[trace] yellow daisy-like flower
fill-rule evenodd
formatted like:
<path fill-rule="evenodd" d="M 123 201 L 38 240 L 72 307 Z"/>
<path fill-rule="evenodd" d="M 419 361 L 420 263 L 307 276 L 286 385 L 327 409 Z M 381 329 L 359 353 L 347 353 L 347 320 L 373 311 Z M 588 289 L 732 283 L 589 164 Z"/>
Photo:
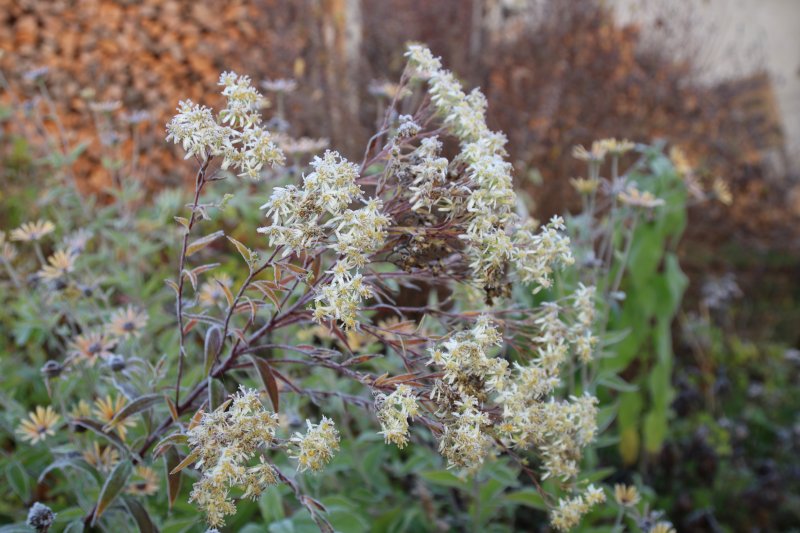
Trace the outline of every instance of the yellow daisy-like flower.
<path fill-rule="evenodd" d="M 48 258 L 48 264 L 44 266 L 38 273 L 40 278 L 50 281 L 61 279 L 74 270 L 74 256 L 69 254 L 63 250 L 58 250 Z"/>
<path fill-rule="evenodd" d="M 199 303 L 204 307 L 211 307 L 225 300 L 224 290 L 220 287 L 220 283 L 227 287 L 231 287 L 233 283 L 232 278 L 227 274 L 220 274 L 210 281 L 202 284 L 198 296 Z"/>
<path fill-rule="evenodd" d="M 124 396 L 118 395 L 114 400 L 109 394 L 102 398 L 95 399 L 95 404 L 94 415 L 105 424 L 110 423 L 114 418 L 126 405 L 127 401 Z M 117 431 L 121 439 L 125 439 L 128 428 L 136 424 L 129 418 L 113 422 L 111 427 Z"/>
<path fill-rule="evenodd" d="M 642 192 L 635 187 L 631 186 L 624 191 L 618 194 L 618 199 L 625 204 L 637 207 L 648 208 L 652 208 L 663 205 L 665 203 L 663 199 L 658 198 L 648 191 Z"/>
<path fill-rule="evenodd" d="M 26 223 L 22 224 L 19 228 L 15 229 L 11 232 L 11 239 L 17 241 L 38 241 L 43 237 L 51 233 L 55 230 L 55 226 L 51 221 L 40 220 L 39 221 Z"/>
<path fill-rule="evenodd" d="M 92 448 L 83 451 L 82 456 L 86 462 L 102 472 L 110 472 L 113 467 L 119 462 L 119 454 L 116 448 L 110 445 L 101 446 L 94 440 Z"/>
<path fill-rule="evenodd" d="M 28 419 L 23 420 L 20 424 L 17 430 L 21 435 L 23 439 L 28 441 L 32 444 L 43 441 L 49 436 L 55 436 L 55 427 L 61 417 L 49 406 L 45 407 L 37 406 L 35 410 L 28 415 Z"/>
<path fill-rule="evenodd" d="M 630 507 L 634 506 L 640 502 L 640 496 L 636 487 L 620 484 L 616 484 L 614 488 L 614 494 L 616 502 L 621 506 Z"/>
<path fill-rule="evenodd" d="M 107 333 L 116 338 L 121 339 L 133 338 L 140 336 L 148 320 L 148 316 L 145 311 L 137 309 L 132 306 L 126 308 L 117 310 L 112 316 L 111 321 L 107 327 Z"/>
<path fill-rule="evenodd" d="M 648 533 L 676 533 L 675 529 L 670 522 L 663 521 L 659 522 L 650 529 Z"/>
<path fill-rule="evenodd" d="M 148 496 L 157 492 L 159 488 L 158 476 L 154 470 L 147 466 L 141 465 L 136 467 L 133 478 L 130 482 L 126 490 L 128 493 L 139 496 Z"/>
<path fill-rule="evenodd" d="M 89 332 L 77 336 L 70 342 L 70 356 L 87 361 L 90 365 L 94 365 L 98 358 L 106 359 L 112 355 L 111 349 L 116 345 L 115 341 L 102 332 Z"/>
<path fill-rule="evenodd" d="M 74 419 L 88 418 L 91 417 L 91 407 L 89 403 L 85 400 L 81 400 L 76 404 L 69 410 L 68 414 Z"/>
<path fill-rule="evenodd" d="M 592 143 L 590 151 L 580 145 L 574 147 L 572 153 L 573 157 L 577 159 L 589 162 L 594 162 L 598 163 L 603 161 L 607 153 L 607 149 L 605 145 L 598 141 Z"/>
<path fill-rule="evenodd" d="M 598 141 L 599 146 L 608 153 L 614 155 L 622 155 L 634 149 L 636 144 L 626 139 L 620 140 L 613 138 L 609 138 Z"/>
<path fill-rule="evenodd" d="M 714 194 L 719 201 L 723 204 L 727 206 L 731 205 L 733 201 L 733 196 L 730 189 L 729 184 L 719 177 L 716 177 L 713 182 L 712 187 Z"/>
<path fill-rule="evenodd" d="M 0 260 L 10 263 L 12 261 L 16 258 L 17 254 L 15 247 L 11 243 L 7 242 L 6 237 L 6 233 L 0 230 Z"/>
<path fill-rule="evenodd" d="M 600 182 L 598 179 L 570 178 L 569 182 L 578 193 L 583 194 L 591 194 L 597 190 L 599 186 Z"/>

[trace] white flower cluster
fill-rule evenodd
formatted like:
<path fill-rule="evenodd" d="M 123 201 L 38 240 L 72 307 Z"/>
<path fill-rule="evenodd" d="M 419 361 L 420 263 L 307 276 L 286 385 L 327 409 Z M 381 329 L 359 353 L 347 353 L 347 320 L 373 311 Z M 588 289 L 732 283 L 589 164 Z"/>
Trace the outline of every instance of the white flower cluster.
<path fill-rule="evenodd" d="M 503 359 L 487 356 L 487 350 L 502 343 L 502 337 L 487 315 L 480 316 L 471 330 L 454 334 L 440 346 L 432 348 L 430 364 L 434 364 L 443 369 L 444 373 L 442 380 L 463 396 L 470 396 L 484 392 L 502 389 L 508 362 Z M 475 384 L 480 382 L 480 386 L 477 390 Z"/>
<path fill-rule="evenodd" d="M 485 317 L 481 317 L 473 330 L 455 334 L 442 345 L 431 350 L 431 363 L 442 369 L 444 375 L 433 390 L 432 397 L 439 404 L 445 430 L 440 443 L 440 451 L 448 460 L 451 467 L 479 465 L 491 448 L 491 434 L 501 437 L 508 446 L 524 449 L 535 447 L 543 458 L 545 477 L 557 477 L 565 480 L 577 475 L 581 450 L 594 439 L 596 432 L 596 398 L 588 395 L 566 401 L 556 399 L 552 395 L 560 383 L 559 369 L 569 356 L 568 327 L 560 320 L 557 305 L 549 304 L 544 306 L 545 314 L 536 321 L 541 333 L 532 340 L 539 347 L 538 356 L 525 365 L 516 362 L 511 370 L 504 359 L 487 356 L 487 350 L 501 342 L 502 338 L 496 327 Z M 495 432 L 484 410 L 492 401 L 503 409 Z"/>
<path fill-rule="evenodd" d="M 562 217 L 554 216 L 548 224 L 538 233 L 534 233 L 535 229 L 532 224 L 526 224 L 514 235 L 513 244 L 513 256 L 523 282 L 529 283 L 534 282 L 538 284 L 534 292 L 551 286 L 552 282 L 551 275 L 554 265 L 570 265 L 574 263 L 574 258 L 571 251 L 569 238 L 562 232 L 566 230 Z"/>
<path fill-rule="evenodd" d="M 477 399 L 472 396 L 465 396 L 455 402 L 455 408 L 450 415 L 452 419 L 444 424 L 444 431 L 439 444 L 439 451 L 448 461 L 448 468 L 457 468 L 474 469 L 480 466 L 492 448 L 492 438 L 487 432 L 490 422 L 489 416 L 479 408 Z"/>
<path fill-rule="evenodd" d="M 560 235 L 555 239 L 551 233 L 563 229 L 563 225 L 554 223 L 546 227 L 542 236 L 533 236 L 529 223 L 520 228 L 519 219 L 515 212 L 517 202 L 511 174 L 512 166 L 505 160 L 507 139 L 503 133 L 490 130 L 486 123 L 486 98 L 477 88 L 466 95 L 460 83 L 450 71 L 443 69 L 439 58 L 434 57 L 428 48 L 421 45 L 410 45 L 406 54 L 413 76 L 428 80 L 430 95 L 438 114 L 443 117 L 444 124 L 459 139 L 461 151 L 456 161 L 464 166 L 470 191 L 466 206 L 469 221 L 464 235 L 475 281 L 484 286 L 495 287 L 504 275 L 509 262 L 515 262 L 524 282 L 547 283 L 551 265 L 559 261 L 569 263 L 570 259 L 560 253 L 564 247 L 568 248 L 568 238 Z M 426 190 L 421 183 L 415 183 L 422 191 L 418 198 L 425 199 Z"/>
<path fill-rule="evenodd" d="M 275 187 L 269 201 L 260 207 L 267 210 L 267 218 L 272 217 L 272 225 L 258 228 L 258 232 L 267 235 L 271 246 L 286 246 L 285 255 L 295 252 L 304 251 L 317 246 L 326 234 L 322 219 L 326 215 L 337 216 L 355 199 L 361 197 L 362 192 L 356 181 L 358 177 L 358 167 L 340 156 L 338 152 L 327 150 L 322 157 L 316 156 L 310 164 L 314 171 L 304 177 L 302 189 L 292 185 L 285 187 Z"/>
<path fill-rule="evenodd" d="M 422 139 L 420 144 L 413 153 L 413 163 L 409 169 L 413 176 L 413 180 L 409 189 L 412 194 L 411 198 L 412 210 L 430 213 L 437 204 L 440 211 L 452 211 L 452 195 L 447 194 L 446 187 L 449 161 L 440 155 L 442 144 L 436 136 Z"/>
<path fill-rule="evenodd" d="M 592 330 L 594 323 L 596 311 L 595 306 L 595 296 L 596 290 L 594 286 L 586 287 L 581 283 L 573 296 L 573 306 L 576 316 L 576 320 L 570 331 L 571 341 L 580 360 L 584 363 L 588 363 L 592 358 L 594 346 L 597 344 L 597 337 L 593 335 Z"/>
<path fill-rule="evenodd" d="M 367 262 L 369 255 L 378 251 L 383 245 L 385 238 L 385 231 L 390 223 L 390 218 L 382 213 L 383 203 L 379 198 L 371 198 L 363 208 L 355 210 L 347 210 L 332 219 L 328 225 L 333 227 L 336 239 L 333 249 L 342 257 L 342 261 L 350 268 L 362 268 Z"/>
<path fill-rule="evenodd" d="M 298 461 L 298 470 L 302 472 L 308 470 L 319 472 L 328 464 L 339 447 L 339 435 L 332 420 L 324 416 L 316 426 L 306 419 L 307 429 L 306 435 L 296 432 L 290 441 L 299 448 L 288 455 Z"/>
<path fill-rule="evenodd" d="M 417 416 L 419 412 L 419 406 L 410 386 L 401 384 L 388 396 L 382 393 L 377 395 L 375 401 L 378 419 L 382 428 L 380 434 L 384 435 L 386 444 L 393 443 L 402 449 L 407 445 L 409 433 L 409 417 Z"/>
<path fill-rule="evenodd" d="M 545 314 L 536 321 L 541 333 L 532 340 L 538 347 L 538 356 L 526 365 L 517 364 L 505 390 L 498 395 L 497 401 L 503 408 L 503 422 L 501 426 L 501 435 L 508 444 L 520 448 L 537 447 L 543 458 L 544 478 L 555 477 L 565 480 L 577 475 L 581 450 L 594 439 L 596 432 L 597 399 L 588 395 L 566 401 L 556 399 L 551 396 L 560 383 L 560 368 L 569 356 L 569 328 L 559 319 L 559 308 L 554 304 L 544 304 Z"/>
<path fill-rule="evenodd" d="M 602 489 L 589 485 L 584 492 L 569 499 L 560 499 L 558 508 L 553 511 L 551 515 L 551 524 L 558 530 L 563 531 L 567 531 L 575 527 L 580 521 L 581 517 L 587 513 L 594 505 L 605 502 L 606 498 Z"/>
<path fill-rule="evenodd" d="M 329 271 L 333 277 L 331 282 L 321 287 L 315 296 L 314 319 L 320 322 L 326 318 L 339 321 L 347 331 L 358 328 L 357 314 L 361 301 L 372 296 L 373 292 L 369 286 L 364 283 L 362 274 L 358 273 L 353 274 L 348 270 L 345 262 L 340 261 L 334 265 L 333 269 Z"/>
<path fill-rule="evenodd" d="M 271 134 L 260 125 L 262 120 L 260 110 L 264 103 L 263 97 L 252 87 L 249 77 L 230 72 L 221 74 L 219 84 L 224 87 L 222 93 L 227 98 L 227 106 L 220 113 L 219 118 L 215 118 L 211 109 L 188 100 L 180 102 L 176 114 L 167 125 L 167 140 L 180 144 L 186 152 L 186 158 L 196 156 L 204 159 L 210 156 L 223 158 L 222 169 L 234 168 L 240 171 L 238 175 L 258 179 L 265 164 L 274 166 L 284 163 L 284 155 L 274 142 Z"/>
<path fill-rule="evenodd" d="M 311 164 L 314 171 L 304 177 L 302 189 L 292 185 L 275 188 L 269 201 L 262 206 L 272 220 L 272 225 L 259 228 L 258 232 L 269 236 L 270 246 L 286 246 L 284 256 L 294 252 L 305 251 L 321 245 L 331 233 L 334 241 L 326 246 L 339 254 L 340 259 L 328 273 L 332 275 L 332 281 L 320 288 L 315 298 L 315 319 L 321 321 L 326 318 L 340 321 L 346 329 L 356 328 L 358 308 L 362 300 L 371 296 L 373 291 L 364 283 L 360 270 L 367 262 L 369 256 L 383 247 L 390 220 L 382 211 L 383 205 L 381 199 L 375 198 L 364 201 L 362 191 L 357 183 L 358 167 L 333 151 L 326 151 L 322 158 L 316 156 Z M 363 207 L 354 210 L 346 208 L 356 200 L 363 202 Z"/>
<path fill-rule="evenodd" d="M 208 523 L 213 527 L 221 526 L 224 522 L 224 516 L 235 513 L 236 508 L 228 493 L 231 487 L 243 487 L 246 497 L 257 499 L 266 488 L 277 483 L 276 473 L 271 465 L 257 451 L 273 443 L 279 418 L 275 413 L 267 411 L 260 402 L 257 391 L 241 388 L 230 403 L 230 409 L 224 410 L 227 404 L 212 412 L 203 414 L 199 424 L 188 430 L 189 443 L 198 460 L 197 465 L 203 472 L 202 478 L 194 484 L 190 497 L 206 514 Z M 260 455 L 259 465 L 247 467 L 249 463 L 256 455 Z"/>

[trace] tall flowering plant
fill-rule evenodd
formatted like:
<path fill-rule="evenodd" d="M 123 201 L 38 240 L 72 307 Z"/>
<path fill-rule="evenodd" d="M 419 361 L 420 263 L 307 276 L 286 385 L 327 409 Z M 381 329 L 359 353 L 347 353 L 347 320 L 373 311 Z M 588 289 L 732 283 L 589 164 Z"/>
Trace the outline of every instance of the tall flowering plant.
<path fill-rule="evenodd" d="M 114 393 L 58 412 L 42 407 L 20 425 L 19 432 L 33 444 L 52 438 L 62 416 L 75 428 L 103 437 L 84 455 L 104 479 L 95 502 L 82 519 L 85 524 L 102 524 L 112 509 L 127 509 L 141 528 L 151 520 L 131 495 L 158 490 L 154 459 L 165 458 L 169 505 L 180 495 L 181 479 L 194 478 L 188 501 L 202 511 L 210 528 L 223 527 L 244 499 L 260 499 L 279 485 L 293 493 L 322 530 L 332 531 L 322 503 L 309 495 L 303 479 L 324 470 L 346 444 L 350 429 L 330 407 L 331 399 L 366 410 L 384 444 L 404 449 L 432 442 L 448 468 L 467 478 L 500 455 L 517 464 L 549 510 L 552 526 L 567 531 L 605 497 L 602 490 L 578 479 L 584 450 L 597 436 L 597 398 L 565 384 L 576 369 L 590 364 L 596 352 L 596 294 L 590 285 L 555 292 L 559 271 L 573 268 L 573 249 L 560 216 L 542 225 L 531 219 L 515 192 L 503 134 L 487 127 L 487 100 L 477 88 L 468 92 L 425 46 L 414 44 L 407 49 L 407 64 L 381 126 L 369 142 L 360 161 L 351 161 L 332 149 L 314 155 L 304 173 L 296 173 L 298 153 L 321 143 L 292 141 L 283 131 L 268 128 L 261 114 L 267 103 L 248 77 L 226 72 L 218 80 L 226 105 L 221 111 L 183 100 L 167 128 L 167 140 L 178 144 L 196 164 L 192 201 L 174 219 L 180 237 L 174 277 L 166 282 L 174 293 L 174 333 L 157 364 L 138 348 L 139 373 L 130 373 L 119 346 L 148 346 L 149 315 L 134 305 L 117 309 L 101 328 L 75 327 L 66 364 L 48 371 L 55 380 L 65 368 L 109 366 Z M 216 185 L 247 178 L 250 195 L 261 195 L 262 222 L 235 236 L 213 225 L 215 216 L 233 197 L 215 198 Z M 81 251 L 52 256 L 42 267 L 42 280 L 69 280 Z M 347 390 L 310 388 L 300 374 L 319 367 L 354 385 Z M 220 258 L 226 246 L 246 264 L 239 279 L 220 272 Z M 286 408 L 301 397 L 318 406 L 304 423 L 292 424 Z M 55 230 L 44 222 L 18 231 L 34 241 Z M 511 297 L 513 290 L 537 294 L 537 305 L 518 305 Z M 59 404 L 80 391 L 59 389 Z M 309 342 L 309 332 L 332 343 Z M 296 463 L 297 473 L 286 472 L 287 461 Z"/>
<path fill-rule="evenodd" d="M 298 182 L 266 189 L 263 250 L 255 251 L 230 238 L 249 266 L 250 274 L 233 290 L 226 287 L 227 309 L 222 317 L 186 312 L 186 283 L 211 267 L 189 265 L 188 256 L 222 236 L 218 231 L 190 241 L 205 216 L 203 193 L 227 169 L 236 169 L 241 176 L 268 181 L 285 159 L 276 136 L 263 128 L 260 111 L 263 100 L 246 77 L 227 72 L 219 79 L 228 105 L 218 114 L 191 102 L 182 102 L 167 135 L 199 163 L 189 216 L 177 219 L 185 230 L 178 279 L 174 284 L 180 333 L 180 348 L 172 416 L 156 428 L 141 448 L 142 454 L 175 425 L 175 419 L 196 411 L 207 387 L 252 357 L 278 412 L 280 388 L 304 394 L 268 355 L 273 348 L 286 345 L 306 358 L 303 364 L 324 365 L 351 379 L 373 394 L 377 423 L 386 442 L 403 448 L 414 440 L 415 426 L 432 431 L 449 468 L 475 471 L 488 457 L 505 452 L 518 459 L 532 452 L 539 470 L 524 466 L 533 480 L 552 477 L 573 488 L 576 494 L 553 508 L 552 523 L 559 529 L 571 528 L 589 507 L 605 499 L 601 490 L 576 484 L 582 449 L 596 437 L 596 399 L 589 395 L 565 398 L 561 393 L 561 367 L 570 362 L 583 365 L 592 359 L 594 310 L 593 291 L 590 287 L 530 310 L 507 305 L 513 285 L 524 285 L 534 292 L 551 285 L 553 271 L 574 263 L 561 218 L 540 226 L 524 212 L 512 187 L 512 165 L 506 160 L 505 135 L 486 126 L 486 99 L 477 88 L 467 94 L 458 79 L 423 45 L 410 45 L 407 66 L 381 129 L 372 137 L 361 162 L 353 162 L 330 150 L 312 159 L 311 170 Z M 193 495 L 213 526 L 221 525 L 225 514 L 233 513 L 224 486 L 243 485 L 249 493 L 259 493 L 241 462 L 248 454 L 204 435 L 232 423 L 220 409 L 201 415 L 199 429 L 190 429 L 191 459 L 213 454 L 213 466 L 202 460 L 207 473 Z M 302 470 L 319 470 L 331 457 L 339 442 L 334 420 L 324 419 L 288 442 Z M 314 346 L 292 344 L 291 326 L 314 321 L 343 341 L 344 353 L 323 354 Z M 206 324 L 206 363 L 204 375 L 185 391 L 183 368 L 195 351 L 187 346 L 189 321 Z M 399 375 L 377 375 L 369 370 L 369 356 L 350 349 L 348 335 L 369 336 L 385 346 L 385 357 L 397 358 Z M 431 290 L 426 305 L 403 305 L 403 289 Z M 273 417 L 266 417 L 259 446 L 280 448 L 274 437 Z M 259 467 L 264 486 L 289 479 L 267 467 Z M 388 315 L 398 322 L 389 327 L 378 320 Z"/>

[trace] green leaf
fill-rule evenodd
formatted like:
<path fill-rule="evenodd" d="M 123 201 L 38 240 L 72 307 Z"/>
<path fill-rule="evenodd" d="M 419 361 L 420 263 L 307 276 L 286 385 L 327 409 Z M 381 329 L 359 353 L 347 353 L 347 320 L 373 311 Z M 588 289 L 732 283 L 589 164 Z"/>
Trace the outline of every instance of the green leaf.
<path fill-rule="evenodd" d="M 182 474 L 179 472 L 171 473 L 181 462 L 179 453 L 174 447 L 170 447 L 165 454 L 165 466 L 167 477 L 167 487 L 168 493 L 169 507 L 171 510 L 180 492 L 182 479 Z"/>
<path fill-rule="evenodd" d="M 38 479 L 38 483 L 42 483 L 49 472 L 58 469 L 73 468 L 81 470 L 89 474 L 97 481 L 102 481 L 96 470 L 89 465 L 86 461 L 81 458 L 73 457 L 64 457 L 55 461 L 46 467 L 40 474 Z"/>
<path fill-rule="evenodd" d="M 137 524 L 140 533 L 158 533 L 158 528 L 153 523 L 146 509 L 140 502 L 133 498 L 129 497 L 123 497 L 122 500 L 129 513 Z"/>
<path fill-rule="evenodd" d="M 206 333 L 204 345 L 204 368 L 204 375 L 209 375 L 214 362 L 223 342 L 222 331 L 219 326 L 212 326 Z"/>
<path fill-rule="evenodd" d="M 94 526 L 97 520 L 113 502 L 125 488 L 132 471 L 132 465 L 131 461 L 126 459 L 121 461 L 114 467 L 102 488 L 95 508 L 92 524 Z"/>
<path fill-rule="evenodd" d="M 529 488 L 511 492 L 505 495 L 505 500 L 511 503 L 520 504 L 542 510 L 547 510 L 547 505 L 539 492 L 532 488 Z"/>
<path fill-rule="evenodd" d="M 448 470 L 439 470 L 437 471 L 429 471 L 420 473 L 420 477 L 429 482 L 438 485 L 462 489 L 465 490 L 468 486 L 465 481 Z"/>
<path fill-rule="evenodd" d="M 12 459 L 7 466 L 5 474 L 9 485 L 21 500 L 24 502 L 28 501 L 30 496 L 31 488 L 30 478 L 22 465 L 17 461 Z"/>
<path fill-rule="evenodd" d="M 222 382 L 210 376 L 207 377 L 208 383 L 207 387 L 209 406 L 211 410 L 213 410 L 220 406 L 225 400 L 228 394 Z"/>

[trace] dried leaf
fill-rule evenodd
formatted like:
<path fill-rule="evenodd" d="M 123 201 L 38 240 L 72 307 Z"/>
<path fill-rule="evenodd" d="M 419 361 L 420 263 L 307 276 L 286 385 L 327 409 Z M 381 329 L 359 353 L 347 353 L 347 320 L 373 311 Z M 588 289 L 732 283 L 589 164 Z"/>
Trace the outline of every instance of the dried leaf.
<path fill-rule="evenodd" d="M 237 249 L 240 254 L 247 264 L 252 273 L 256 254 L 243 244 L 231 236 L 227 236 L 228 240 L 232 242 Z"/>
<path fill-rule="evenodd" d="M 251 360 L 255 369 L 256 369 L 263 384 L 268 393 L 275 412 L 279 412 L 279 393 L 277 383 L 273 372 L 269 363 L 265 360 L 252 355 L 249 355 Z"/>
<path fill-rule="evenodd" d="M 215 281 L 223 291 L 227 301 L 229 309 L 233 304 L 234 298 L 229 288 L 223 283 L 219 279 L 215 279 Z"/>
<path fill-rule="evenodd" d="M 194 451 L 187 456 L 177 465 L 169 472 L 170 476 L 178 473 L 198 460 L 200 455 L 198 451 Z"/>
<path fill-rule="evenodd" d="M 224 232 L 221 230 L 218 231 L 200 238 L 196 240 L 187 246 L 186 253 L 187 257 L 192 255 L 198 251 L 206 247 L 219 238 L 224 236 Z"/>

